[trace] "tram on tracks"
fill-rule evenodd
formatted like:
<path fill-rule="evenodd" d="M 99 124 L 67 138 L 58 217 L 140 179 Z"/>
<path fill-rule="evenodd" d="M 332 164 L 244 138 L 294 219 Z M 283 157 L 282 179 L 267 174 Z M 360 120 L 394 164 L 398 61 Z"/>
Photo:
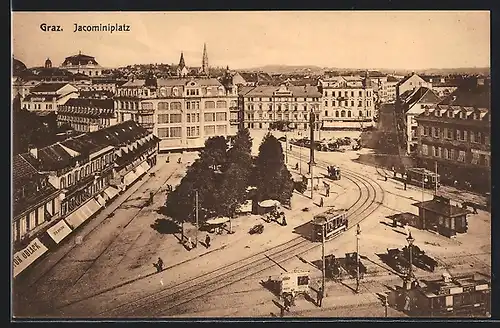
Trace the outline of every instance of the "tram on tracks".
<path fill-rule="evenodd" d="M 331 239 L 336 236 L 347 230 L 348 224 L 347 210 L 343 209 L 330 209 L 317 215 L 311 220 L 312 228 L 312 235 L 311 237 L 312 241 L 323 241 L 323 236 L 325 240 Z M 324 231 L 324 236 L 321 235 Z"/>
<path fill-rule="evenodd" d="M 440 185 L 440 175 L 433 172 L 424 168 L 409 168 L 406 173 L 406 181 L 411 184 L 416 185 L 421 187 L 423 183 L 425 188 L 431 189 L 435 188 L 437 182 L 438 188 Z"/>

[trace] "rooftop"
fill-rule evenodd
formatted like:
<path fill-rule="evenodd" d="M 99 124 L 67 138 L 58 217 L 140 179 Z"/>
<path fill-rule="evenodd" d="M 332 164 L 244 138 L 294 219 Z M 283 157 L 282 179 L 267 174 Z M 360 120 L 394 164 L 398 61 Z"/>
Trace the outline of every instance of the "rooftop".
<path fill-rule="evenodd" d="M 87 108 L 108 109 L 114 109 L 114 103 L 113 99 L 104 99 L 84 98 L 71 98 L 73 99 L 68 99 L 64 105 L 62 106 L 75 107 Z"/>
<path fill-rule="evenodd" d="M 469 107 L 484 108 L 491 109 L 491 89 L 489 85 L 464 85 L 459 87 L 447 97 L 438 104 L 443 105 L 447 105 Z"/>
<path fill-rule="evenodd" d="M 31 91 L 33 93 L 41 93 L 52 92 L 56 92 L 65 86 L 69 84 L 67 83 L 42 83 L 32 88 Z"/>
<path fill-rule="evenodd" d="M 442 215 L 446 217 L 455 217 L 469 214 L 469 211 L 460 207 L 452 205 L 449 201 L 437 199 L 436 198 L 432 200 L 411 204 L 419 208 Z"/>
<path fill-rule="evenodd" d="M 14 189 L 16 186 L 24 184 L 27 181 L 31 180 L 39 175 L 38 171 L 33 167 L 31 163 L 24 158 L 25 154 L 19 154 L 14 156 L 12 164 L 13 183 Z"/>

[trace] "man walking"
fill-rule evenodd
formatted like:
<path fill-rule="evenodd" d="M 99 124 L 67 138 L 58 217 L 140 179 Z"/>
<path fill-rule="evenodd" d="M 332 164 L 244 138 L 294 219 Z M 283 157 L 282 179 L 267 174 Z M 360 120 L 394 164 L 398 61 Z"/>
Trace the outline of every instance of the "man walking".
<path fill-rule="evenodd" d="M 329 197 L 330 195 L 330 187 L 327 183 L 326 188 L 326 197 Z"/>
<path fill-rule="evenodd" d="M 323 290 L 322 287 L 320 287 L 317 293 L 317 302 L 316 302 L 318 307 L 321 307 L 322 305 L 323 294 Z"/>
<path fill-rule="evenodd" d="M 163 262 L 161 258 L 159 256 L 157 264 L 157 271 L 158 273 L 162 271 L 163 271 Z"/>
<path fill-rule="evenodd" d="M 205 237 L 205 242 L 206 248 L 209 248 L 210 246 L 210 240 L 211 242 L 210 237 L 207 233 L 206 239 Z"/>
<path fill-rule="evenodd" d="M 320 198 L 320 202 L 319 206 L 322 207 L 323 207 L 324 203 L 323 197 Z"/>

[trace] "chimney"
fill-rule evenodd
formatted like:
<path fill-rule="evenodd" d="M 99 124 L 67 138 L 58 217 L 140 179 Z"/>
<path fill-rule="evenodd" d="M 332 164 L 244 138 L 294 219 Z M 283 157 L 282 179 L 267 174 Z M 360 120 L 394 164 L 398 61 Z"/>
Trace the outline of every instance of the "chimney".
<path fill-rule="evenodd" d="M 29 146 L 29 150 L 28 148 L 30 154 L 36 159 L 38 159 L 38 148 L 37 148 L 33 146 Z"/>

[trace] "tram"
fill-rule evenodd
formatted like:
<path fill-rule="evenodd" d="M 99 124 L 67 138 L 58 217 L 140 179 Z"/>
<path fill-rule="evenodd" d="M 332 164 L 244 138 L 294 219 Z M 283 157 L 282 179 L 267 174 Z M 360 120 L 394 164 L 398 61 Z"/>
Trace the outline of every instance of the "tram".
<path fill-rule="evenodd" d="M 322 231 L 324 231 L 324 239 L 326 240 L 330 239 L 343 232 L 347 230 L 348 226 L 347 210 L 343 209 L 330 209 L 325 212 L 317 215 L 311 220 L 312 228 L 312 235 L 311 237 L 312 241 L 322 241 Z"/>
<path fill-rule="evenodd" d="M 424 168 L 410 168 L 406 173 L 406 178 L 407 182 L 421 187 L 423 183 L 425 188 L 434 189 L 437 184 L 439 188 L 440 182 L 440 175 L 433 172 Z"/>

